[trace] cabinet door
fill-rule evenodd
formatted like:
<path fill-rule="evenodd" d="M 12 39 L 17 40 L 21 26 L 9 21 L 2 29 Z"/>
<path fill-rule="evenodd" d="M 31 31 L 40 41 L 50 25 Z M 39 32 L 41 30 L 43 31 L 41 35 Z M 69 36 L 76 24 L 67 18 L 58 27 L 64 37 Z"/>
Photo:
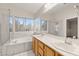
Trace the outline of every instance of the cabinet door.
<path fill-rule="evenodd" d="M 32 49 L 36 56 L 37 54 L 38 56 L 37 52 L 38 48 L 38 43 L 37 45 L 38 41 L 37 39 L 33 37 L 32 42 Z"/>
<path fill-rule="evenodd" d="M 43 50 L 39 47 L 38 50 L 38 54 L 41 56 L 45 55 L 44 54 Z"/>
<path fill-rule="evenodd" d="M 43 43 L 39 41 L 38 44 L 39 48 L 44 49 L 44 44 Z"/>
<path fill-rule="evenodd" d="M 36 38 L 35 43 L 35 54 L 38 55 L 38 40 Z"/>
<path fill-rule="evenodd" d="M 54 51 L 50 48 L 46 46 L 45 47 L 44 52 L 44 56 L 54 56 Z"/>
<path fill-rule="evenodd" d="M 44 44 L 42 42 L 38 41 L 38 53 L 41 57 L 42 56 L 44 55 Z"/>

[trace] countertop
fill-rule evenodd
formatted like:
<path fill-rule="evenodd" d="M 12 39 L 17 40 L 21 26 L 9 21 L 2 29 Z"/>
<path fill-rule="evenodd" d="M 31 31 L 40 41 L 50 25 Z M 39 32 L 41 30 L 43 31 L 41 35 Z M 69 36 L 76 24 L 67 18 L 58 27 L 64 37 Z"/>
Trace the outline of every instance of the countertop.
<path fill-rule="evenodd" d="M 49 34 L 44 34 L 46 35 L 34 35 L 32 36 L 36 38 L 51 48 L 64 55 L 65 56 L 79 56 L 79 46 L 77 44 L 73 43 L 71 44 L 73 45 L 70 45 L 66 43 L 65 44 L 65 39 L 68 39 L 66 37 L 62 37 Z M 73 40 L 74 42 L 78 43 L 79 40 Z M 78 42 L 76 42 L 76 41 L 77 41 Z"/>

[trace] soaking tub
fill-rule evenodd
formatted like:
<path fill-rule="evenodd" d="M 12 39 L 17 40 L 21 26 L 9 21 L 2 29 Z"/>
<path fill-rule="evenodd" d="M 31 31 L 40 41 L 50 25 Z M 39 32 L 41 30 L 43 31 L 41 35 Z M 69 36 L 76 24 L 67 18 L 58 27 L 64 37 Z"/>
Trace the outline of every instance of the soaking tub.
<path fill-rule="evenodd" d="M 9 41 L 1 47 L 0 48 L 0 55 L 5 56 L 9 56 L 13 55 L 27 51 L 31 50 L 32 48 L 32 33 L 24 33 L 24 34 L 21 32 L 16 34 L 18 34 L 18 36 L 15 36 L 14 39 L 10 39 L 10 41 Z"/>

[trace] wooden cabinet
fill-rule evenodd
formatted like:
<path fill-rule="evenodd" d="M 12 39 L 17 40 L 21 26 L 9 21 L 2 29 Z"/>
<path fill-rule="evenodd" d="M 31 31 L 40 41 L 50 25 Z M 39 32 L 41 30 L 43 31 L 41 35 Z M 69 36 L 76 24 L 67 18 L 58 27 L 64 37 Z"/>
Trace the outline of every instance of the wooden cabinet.
<path fill-rule="evenodd" d="M 40 40 L 38 43 L 39 48 L 44 49 L 44 45 Z"/>
<path fill-rule="evenodd" d="M 44 51 L 40 48 L 38 48 L 38 55 L 43 56 L 44 55 Z"/>
<path fill-rule="evenodd" d="M 40 56 L 63 56 L 63 55 L 57 52 L 56 51 L 45 44 L 37 39 L 38 38 L 33 37 L 32 42 L 32 49 L 35 54 L 35 55 Z"/>
<path fill-rule="evenodd" d="M 32 44 L 32 46 L 33 52 L 36 54 L 34 55 L 38 55 L 37 51 L 38 49 L 38 40 L 37 39 L 33 37 Z"/>
<path fill-rule="evenodd" d="M 38 54 L 41 56 L 45 55 L 44 54 L 44 44 L 40 41 L 38 41 Z"/>
<path fill-rule="evenodd" d="M 45 46 L 44 52 L 44 56 L 54 56 L 54 50 L 50 48 L 47 46 Z"/>
<path fill-rule="evenodd" d="M 34 36 L 32 39 L 32 49 L 34 53 L 35 51 L 35 46 L 34 48 L 35 42 Z"/>

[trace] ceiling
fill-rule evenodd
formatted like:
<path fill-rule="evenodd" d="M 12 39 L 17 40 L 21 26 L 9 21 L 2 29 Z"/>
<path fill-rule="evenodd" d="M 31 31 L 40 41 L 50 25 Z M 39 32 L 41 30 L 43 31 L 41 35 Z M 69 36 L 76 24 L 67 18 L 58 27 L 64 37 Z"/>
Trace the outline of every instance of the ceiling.
<path fill-rule="evenodd" d="M 45 4 L 43 3 L 2 3 L 1 5 L 0 3 L 0 7 L 10 8 L 13 7 L 17 7 L 17 8 L 25 10 L 26 12 L 30 12 L 30 13 L 34 14 Z"/>
<path fill-rule="evenodd" d="M 46 14 L 51 15 L 61 11 L 67 8 L 67 7 L 71 7 L 70 6 L 74 8 L 75 4 L 76 5 L 78 9 L 79 7 L 79 3 L 59 3 L 54 7 L 49 10 L 49 11 L 44 14 L 45 15 Z"/>
<path fill-rule="evenodd" d="M 42 7 L 44 3 L 18 3 L 13 5 L 15 5 L 15 6 L 25 10 L 29 12 L 34 14 Z"/>
<path fill-rule="evenodd" d="M 23 10 L 32 14 L 34 14 L 43 13 L 44 9 L 44 4 L 47 4 L 45 3 L 0 3 L 0 7 L 3 7 L 8 9 L 11 8 L 15 7 L 21 10 Z M 52 12 L 56 11 L 57 9 L 58 11 L 58 7 L 60 9 L 59 5 L 57 5 L 57 6 L 46 12 L 46 13 L 49 12 L 51 13 Z M 43 9 L 42 10 L 42 8 L 43 8 Z M 51 11 L 51 12 L 50 12 L 50 11 Z"/>
<path fill-rule="evenodd" d="M 24 10 L 27 12 L 31 13 L 32 14 L 37 14 L 39 12 L 40 14 L 43 10 L 41 9 L 44 8 L 44 4 L 46 3 L 3 3 L 1 4 L 0 2 L 0 7 L 4 7 L 8 8 L 15 7 L 19 9 Z M 64 9 L 62 8 L 66 7 L 67 3 L 63 4 L 65 3 L 59 3 L 53 8 L 52 8 L 43 15 L 47 14 L 51 14 L 58 11 Z M 79 5 L 78 3 L 77 5 Z M 70 5 L 70 4 L 69 3 L 69 5 Z M 67 7 L 68 7 L 68 6 L 67 5 Z M 41 12 L 40 13 L 40 11 L 41 11 Z"/>

